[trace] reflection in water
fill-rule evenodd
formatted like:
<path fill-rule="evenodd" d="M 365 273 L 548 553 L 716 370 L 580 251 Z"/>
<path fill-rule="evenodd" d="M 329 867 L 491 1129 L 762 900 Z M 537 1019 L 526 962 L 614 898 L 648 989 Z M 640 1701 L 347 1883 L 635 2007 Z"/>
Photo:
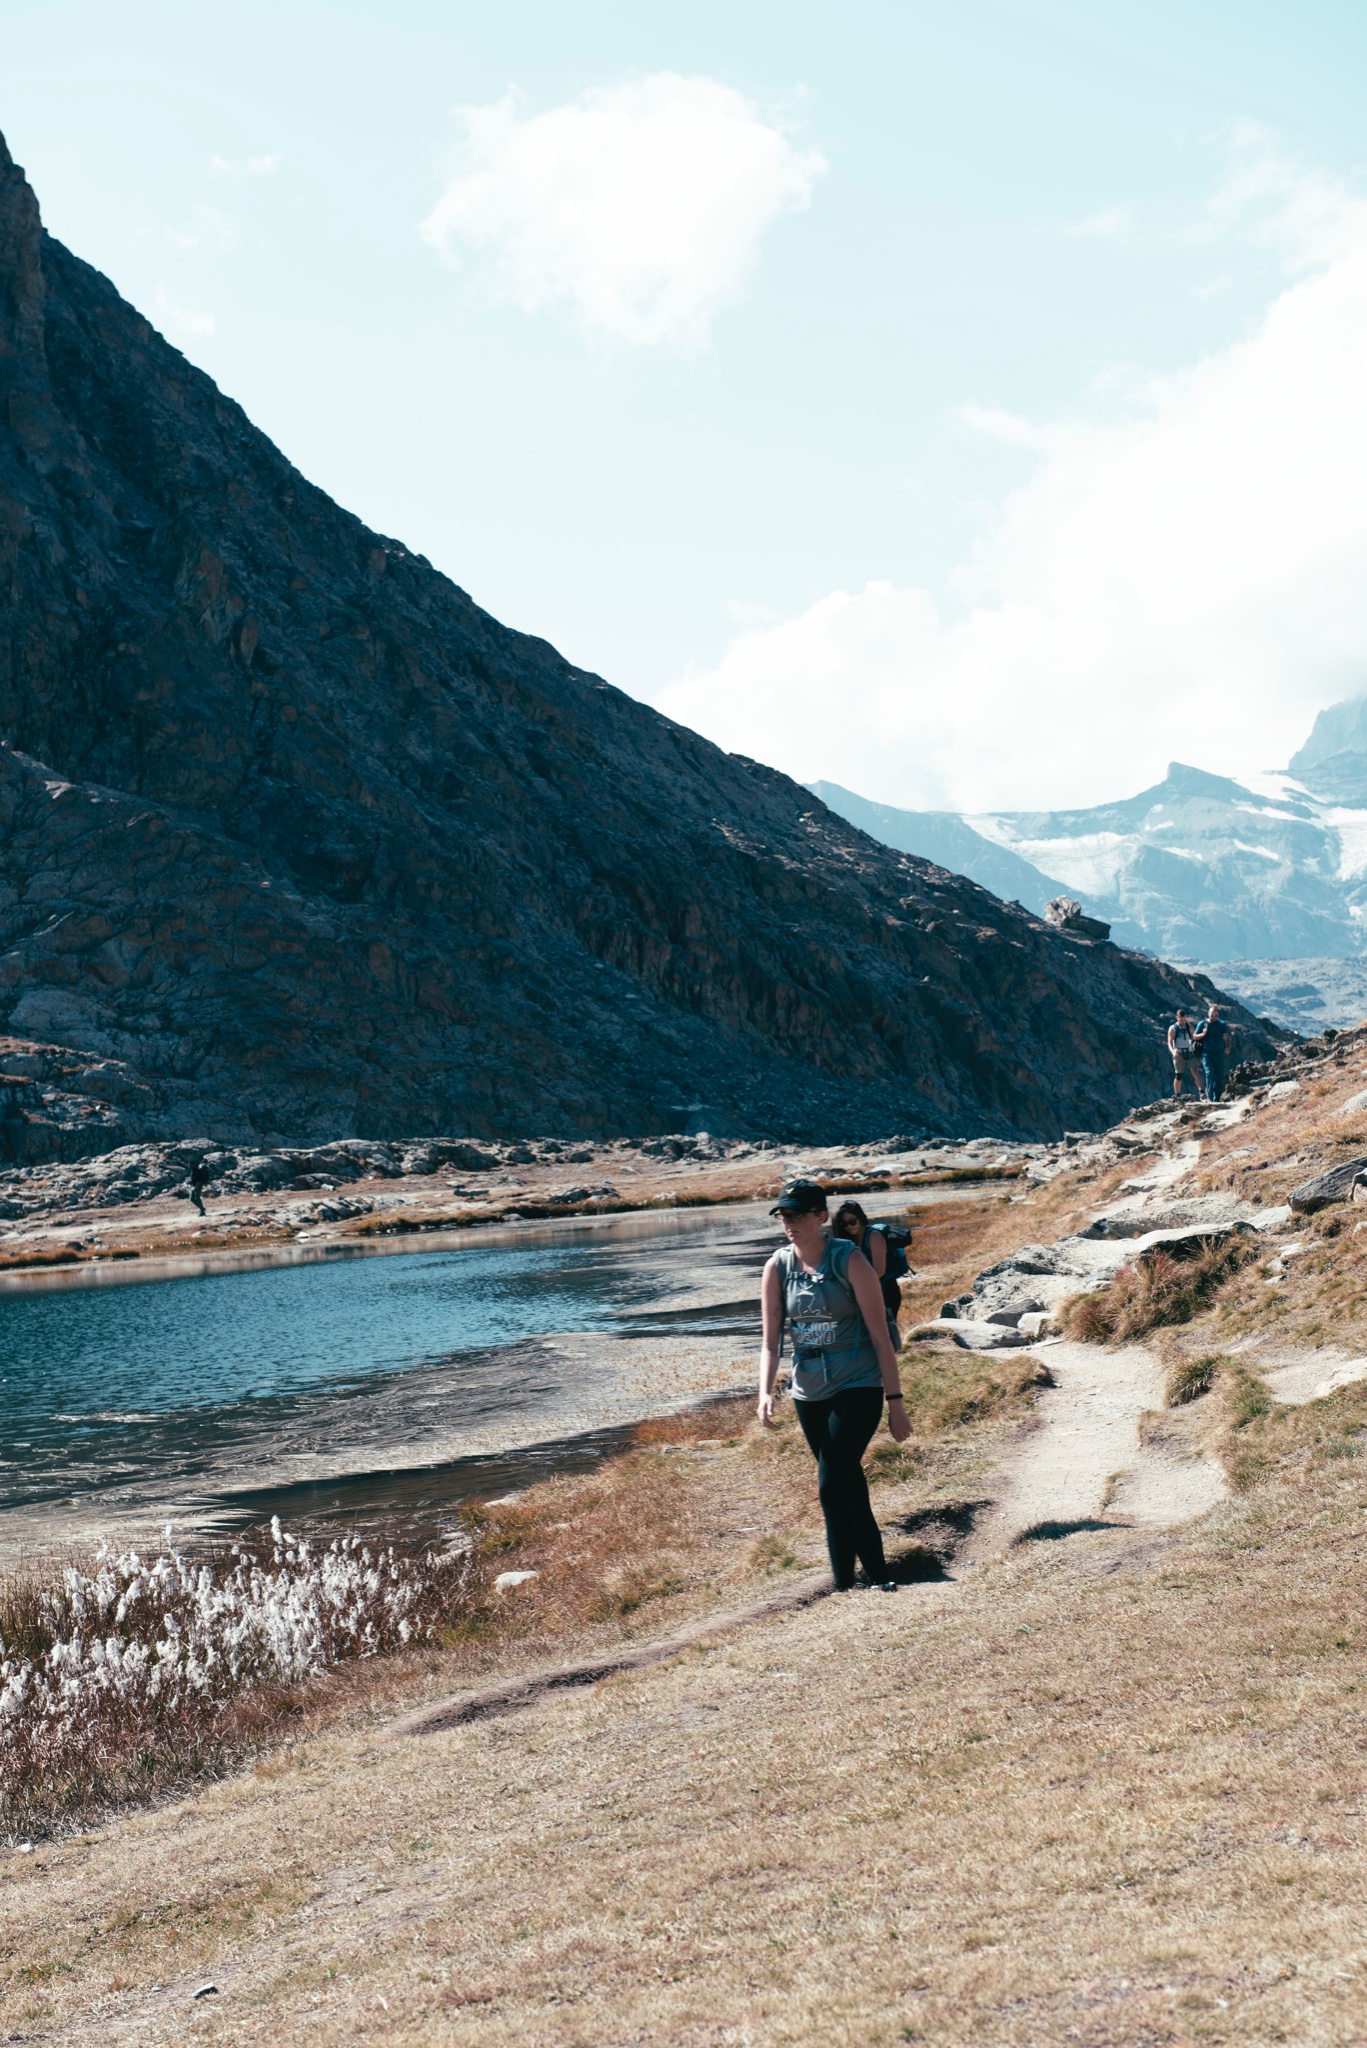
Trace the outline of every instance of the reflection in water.
<path fill-rule="evenodd" d="M 268 1455 L 278 1446 L 325 1448 L 351 1412 L 383 1400 L 398 1375 L 428 1374 L 446 1421 L 532 1415 L 558 1391 L 556 1354 L 528 1342 L 554 1333 L 597 1332 L 641 1339 L 680 1335 L 754 1337 L 758 1271 L 774 1242 L 773 1228 L 747 1209 L 652 1221 L 653 1229 L 544 1230 L 533 1241 L 463 1242 L 454 1249 L 107 1288 L 21 1295 L 0 1300 L 0 1508 L 124 1490 L 156 1477 L 187 1481 Z"/>

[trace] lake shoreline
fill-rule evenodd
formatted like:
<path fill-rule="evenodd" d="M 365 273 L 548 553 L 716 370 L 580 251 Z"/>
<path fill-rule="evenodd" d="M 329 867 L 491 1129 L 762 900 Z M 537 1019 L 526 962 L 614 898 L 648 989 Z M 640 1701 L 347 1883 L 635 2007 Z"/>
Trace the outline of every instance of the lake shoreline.
<path fill-rule="evenodd" d="M 154 1251 L 130 1248 L 102 1253 L 0 1264 L 0 1298 L 28 1293 L 157 1282 L 414 1253 L 446 1251 L 476 1238 L 481 1244 L 531 1242 L 547 1230 L 590 1230 L 648 1218 L 666 1230 L 693 1216 L 701 1223 L 719 1211 L 766 1210 L 769 1190 L 764 1192 L 671 1201 L 647 1200 L 513 1217 L 507 1214 L 472 1217 L 459 1223 L 446 1221 L 416 1222 L 410 1227 L 332 1235 L 312 1241 L 293 1236 L 274 1242 Z M 920 1203 L 972 1198 L 1009 1191 L 1013 1177 L 961 1172 L 923 1178 L 882 1179 L 876 1183 L 832 1184 L 832 1196 L 849 1193 L 871 1198 L 886 1194 Z"/>

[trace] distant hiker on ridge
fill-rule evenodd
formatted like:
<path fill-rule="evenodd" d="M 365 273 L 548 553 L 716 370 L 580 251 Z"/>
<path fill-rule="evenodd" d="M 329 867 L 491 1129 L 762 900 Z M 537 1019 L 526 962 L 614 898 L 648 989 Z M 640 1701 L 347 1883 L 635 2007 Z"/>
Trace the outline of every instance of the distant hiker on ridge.
<path fill-rule="evenodd" d="M 202 1159 L 194 1162 L 189 1171 L 189 1180 L 190 1188 L 189 1199 L 202 1217 L 206 1214 L 203 1202 L 203 1192 L 210 1178 L 207 1166 Z"/>
<path fill-rule="evenodd" d="M 899 1281 L 909 1270 L 906 1248 L 910 1241 L 911 1231 L 889 1224 L 871 1224 L 862 1206 L 857 1201 L 845 1200 L 836 1211 L 831 1226 L 832 1236 L 853 1241 L 869 1261 L 879 1282 L 888 1319 L 890 1340 L 896 1350 L 900 1343 L 898 1320 L 901 1304 Z"/>
<path fill-rule="evenodd" d="M 880 1530 L 870 1504 L 862 1457 L 881 1419 L 885 1392 L 893 1441 L 903 1442 L 911 1433 L 879 1282 L 870 1261 L 849 1239 L 827 1235 L 827 1197 L 818 1182 L 800 1178 L 785 1182 L 772 1214 L 779 1216 L 788 1242 L 765 1265 L 762 1286 L 763 1329 L 758 1408 L 760 1422 L 771 1428 L 781 1347 L 786 1327 L 792 1345 L 792 1390 L 799 1422 L 817 1462 L 819 1494 L 836 1592 L 854 1588 L 856 1563 L 862 1564 L 869 1584 L 890 1590 Z"/>
<path fill-rule="evenodd" d="M 1222 1097 L 1226 1083 L 1227 1065 L 1232 1035 L 1216 1004 L 1211 1002 L 1207 1017 L 1198 1027 L 1195 1033 L 1195 1047 L 1201 1059 L 1207 1099 L 1215 1101 Z"/>
<path fill-rule="evenodd" d="M 1203 1092 L 1196 1042 L 1188 1012 L 1180 1007 L 1173 1025 L 1168 1028 L 1167 1041 L 1173 1064 L 1173 1093 L 1175 1098 L 1182 1096 L 1184 1078 L 1190 1078 L 1193 1090 L 1199 1101 Z"/>

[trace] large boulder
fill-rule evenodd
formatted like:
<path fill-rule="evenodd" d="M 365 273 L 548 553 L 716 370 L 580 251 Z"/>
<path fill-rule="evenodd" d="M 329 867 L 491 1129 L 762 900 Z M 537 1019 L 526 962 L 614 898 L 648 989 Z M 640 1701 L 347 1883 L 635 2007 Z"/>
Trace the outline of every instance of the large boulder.
<path fill-rule="evenodd" d="M 1311 1214 L 1332 1204 L 1351 1200 L 1357 1184 L 1367 1177 L 1367 1157 L 1361 1157 L 1347 1162 L 1301 1184 L 1291 1192 L 1288 1199 L 1291 1210 L 1298 1214 Z"/>

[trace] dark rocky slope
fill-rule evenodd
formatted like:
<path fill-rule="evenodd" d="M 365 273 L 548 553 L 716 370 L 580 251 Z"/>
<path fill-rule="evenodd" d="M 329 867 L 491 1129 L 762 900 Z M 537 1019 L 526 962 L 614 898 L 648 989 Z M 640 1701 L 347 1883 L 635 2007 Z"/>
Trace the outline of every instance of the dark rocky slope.
<path fill-rule="evenodd" d="M 75 1094 L 116 1105 L 83 1139 L 79 1109 L 65 1108 L 67 1156 L 121 1135 L 208 1134 L 282 1142 L 421 1131 L 611 1133 L 696 1126 L 852 1138 L 901 1128 L 1039 1133 L 1108 1123 L 1164 1081 L 1159 1020 L 1192 985 L 1157 962 L 1063 934 L 934 865 L 889 853 L 779 774 L 721 751 L 489 616 L 426 562 L 335 506 L 95 272 L 43 232 L 34 195 L 0 143 L 0 1027 L 35 1046 L 26 1073 L 80 1072 Z"/>

